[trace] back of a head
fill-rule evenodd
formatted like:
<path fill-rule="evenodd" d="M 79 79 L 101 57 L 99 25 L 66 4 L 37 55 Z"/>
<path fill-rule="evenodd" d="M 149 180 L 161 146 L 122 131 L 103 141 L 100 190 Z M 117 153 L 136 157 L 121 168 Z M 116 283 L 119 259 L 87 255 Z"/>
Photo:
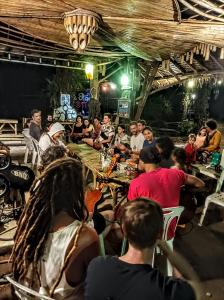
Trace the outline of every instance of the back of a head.
<path fill-rule="evenodd" d="M 58 146 L 59 145 L 55 146 L 51 146 L 47 148 L 41 156 L 41 166 L 40 170 L 43 171 L 49 164 L 58 159 L 62 158 L 66 156 L 66 148 L 62 146 Z"/>
<path fill-rule="evenodd" d="M 155 147 L 144 147 L 140 152 L 140 153 L 139 157 L 141 161 L 143 161 L 144 164 L 159 164 L 161 160 L 161 157 L 159 152 L 157 148 Z"/>
<path fill-rule="evenodd" d="M 156 142 L 159 148 L 160 152 L 165 159 L 169 159 L 172 152 L 174 148 L 174 144 L 170 137 L 166 136 L 164 137 L 162 137 L 158 138 Z"/>
<path fill-rule="evenodd" d="M 173 152 L 173 155 L 178 163 L 182 164 L 186 164 L 186 153 L 184 149 L 182 148 L 175 148 Z"/>
<path fill-rule="evenodd" d="M 84 198 L 82 168 L 81 162 L 71 158 L 65 157 L 56 160 L 49 164 L 45 169 L 42 175 L 44 179 L 41 184 L 47 186 L 43 187 L 48 190 L 51 195 L 48 196 L 52 198 L 52 204 L 54 207 L 54 213 L 56 214 L 61 211 L 65 211 L 72 217 L 83 219 L 84 217 Z"/>
<path fill-rule="evenodd" d="M 217 122 L 215 120 L 211 119 L 212 120 L 208 120 L 206 123 L 206 126 L 212 130 L 218 129 L 217 128 Z"/>
<path fill-rule="evenodd" d="M 128 202 L 124 207 L 121 219 L 121 223 L 122 229 L 130 244 L 134 247 L 141 250 L 146 248 L 150 248 L 154 246 L 158 238 L 161 238 L 163 229 L 163 213 L 161 208 L 159 204 L 149 199 L 143 198 L 138 198 L 133 201 Z"/>

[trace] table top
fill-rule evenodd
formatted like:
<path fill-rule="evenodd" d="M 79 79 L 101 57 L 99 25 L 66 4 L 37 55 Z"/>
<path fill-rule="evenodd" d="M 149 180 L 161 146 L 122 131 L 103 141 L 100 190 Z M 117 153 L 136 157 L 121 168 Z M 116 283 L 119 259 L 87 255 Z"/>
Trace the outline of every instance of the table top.
<path fill-rule="evenodd" d="M 72 143 L 67 145 L 68 149 L 79 158 L 86 167 L 99 177 L 106 177 L 106 174 L 102 170 L 101 162 L 100 157 L 100 152 L 85 144 L 72 144 Z M 114 172 L 110 175 L 110 178 L 112 178 L 122 185 L 123 184 L 129 184 L 132 179 L 132 177 L 127 176 L 123 174 L 120 176 Z"/>
<path fill-rule="evenodd" d="M 11 123 L 18 124 L 18 120 L 14 119 L 0 119 L 0 123 Z"/>
<path fill-rule="evenodd" d="M 212 168 L 206 168 L 207 165 L 199 164 L 192 164 L 192 168 L 200 173 L 209 177 L 217 180 L 218 178 L 219 180 L 220 175 L 221 174 L 217 172 Z"/>

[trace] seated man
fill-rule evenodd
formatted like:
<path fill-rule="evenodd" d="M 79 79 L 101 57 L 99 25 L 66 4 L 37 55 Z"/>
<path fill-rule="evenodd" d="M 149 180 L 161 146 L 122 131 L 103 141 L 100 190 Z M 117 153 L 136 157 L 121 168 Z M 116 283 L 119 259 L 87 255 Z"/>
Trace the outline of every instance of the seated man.
<path fill-rule="evenodd" d="M 194 291 L 190 284 L 183 280 L 162 275 L 158 270 L 152 267 L 153 254 L 157 241 L 161 236 L 163 229 L 163 214 L 160 206 L 156 203 L 148 199 L 140 198 L 126 204 L 121 219 L 121 225 L 125 236 L 129 242 L 129 246 L 128 251 L 125 255 L 120 257 L 110 256 L 94 258 L 90 263 L 87 271 L 85 295 L 85 300 L 101 300 L 108 299 L 137 300 L 135 299 L 144 300 L 154 299 L 165 300 L 191 300 L 196 299 Z M 184 266 L 183 261 L 179 267 L 179 271 L 183 270 Z M 168 249 L 168 254 L 173 256 Z"/>
<path fill-rule="evenodd" d="M 173 207 L 179 206 L 181 188 L 185 185 L 191 185 L 197 188 L 201 188 L 204 186 L 204 182 L 195 176 L 184 173 L 182 170 L 162 168 L 159 165 L 161 159 L 160 154 L 156 148 L 143 148 L 140 153 L 140 159 L 138 167 L 143 173 L 133 180 L 131 182 L 129 188 L 128 196 L 128 200 L 133 200 L 139 197 L 144 197 L 149 198 L 158 203 L 159 203 L 162 208 Z M 170 238 L 174 235 L 174 231 L 172 227 L 169 234 Z"/>

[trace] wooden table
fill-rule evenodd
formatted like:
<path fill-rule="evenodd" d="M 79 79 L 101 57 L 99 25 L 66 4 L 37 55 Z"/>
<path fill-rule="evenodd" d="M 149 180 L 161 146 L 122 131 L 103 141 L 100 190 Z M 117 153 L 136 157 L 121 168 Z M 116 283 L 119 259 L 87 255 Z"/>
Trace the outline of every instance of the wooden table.
<path fill-rule="evenodd" d="M 63 126 L 68 125 L 68 126 L 71 130 L 72 132 L 73 127 L 73 123 L 74 125 L 75 121 L 59 121 Z"/>
<path fill-rule="evenodd" d="M 96 188 L 97 178 L 98 177 L 102 178 L 107 176 L 106 175 L 102 170 L 101 162 L 100 157 L 100 152 L 85 144 L 72 144 L 72 143 L 67 145 L 67 146 L 71 153 L 79 158 L 83 164 L 83 170 L 84 176 L 86 179 L 90 171 L 92 172 L 93 176 L 93 180 L 94 188 Z M 129 177 L 124 175 L 122 176 L 118 176 L 113 172 L 110 177 L 111 178 L 115 179 L 117 183 L 108 183 L 109 188 L 110 188 L 114 204 L 115 205 L 116 205 L 117 199 L 117 189 L 121 187 L 122 186 L 129 184 L 132 178 Z"/>
<path fill-rule="evenodd" d="M 0 119 L 0 130 L 1 132 L 4 131 L 5 126 L 6 126 L 10 127 L 13 132 L 17 135 L 17 128 L 18 120 L 12 119 Z"/>
<path fill-rule="evenodd" d="M 202 164 L 192 164 L 192 169 L 193 175 L 196 175 L 198 173 L 202 174 L 208 177 L 212 178 L 216 180 L 218 180 L 220 176 L 220 173 L 216 172 L 213 168 L 206 168 L 206 166 Z"/>

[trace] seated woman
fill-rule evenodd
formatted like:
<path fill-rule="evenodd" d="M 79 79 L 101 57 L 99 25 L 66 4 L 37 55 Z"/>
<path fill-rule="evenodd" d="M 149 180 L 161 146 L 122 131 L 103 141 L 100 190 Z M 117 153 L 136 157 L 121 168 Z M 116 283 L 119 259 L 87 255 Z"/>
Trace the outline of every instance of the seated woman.
<path fill-rule="evenodd" d="M 153 135 L 153 132 L 151 127 L 148 126 L 144 128 L 142 133 L 143 133 L 145 139 L 143 144 L 143 148 L 148 147 L 155 147 L 156 145 L 156 141 Z"/>
<path fill-rule="evenodd" d="M 130 156 L 131 149 L 129 144 L 127 143 L 120 143 L 116 148 L 115 146 L 114 153 L 115 154 L 119 154 L 119 160 L 120 162 L 124 162 L 128 159 L 130 159 L 131 155 Z"/>
<path fill-rule="evenodd" d="M 76 160 L 69 158 L 62 158 L 49 164 L 39 178 L 36 179 L 31 188 L 30 193 L 30 199 L 26 205 L 19 221 L 15 237 L 15 241 L 12 253 L 13 269 L 13 275 L 16 281 L 26 285 L 45 295 L 58 299 L 75 299 L 79 300 L 84 299 L 83 292 L 84 292 L 83 285 L 85 278 L 87 267 L 92 258 L 99 254 L 98 243 L 98 239 L 95 231 L 86 225 L 85 221 L 88 217 L 88 213 L 84 203 L 84 198 L 82 172 L 82 165 Z"/>
<path fill-rule="evenodd" d="M 81 140 L 92 147 L 97 148 L 95 149 L 100 149 L 101 147 L 100 143 L 97 142 L 101 132 L 101 126 L 100 119 L 97 117 L 94 118 L 93 126 L 93 130 L 92 134 L 90 138 L 84 138 Z M 99 144 L 99 147 L 96 147 L 98 146 L 94 144 Z"/>
<path fill-rule="evenodd" d="M 77 143 L 78 143 L 82 140 L 83 134 L 83 117 L 80 115 L 79 114 L 76 118 L 76 120 L 74 124 L 73 125 L 72 131 L 70 135 L 72 142 Z"/>
<path fill-rule="evenodd" d="M 56 145 L 60 145 L 65 147 L 64 143 L 59 139 L 64 135 L 64 133 L 65 129 L 63 125 L 62 126 L 59 122 L 55 122 L 50 128 L 49 132 L 42 134 L 42 135 L 39 141 L 39 146 L 42 152 L 44 152 L 48 147 Z"/>
<path fill-rule="evenodd" d="M 201 127 L 196 137 L 196 140 L 194 144 L 198 151 L 199 150 L 200 152 L 200 149 L 206 146 L 206 142 L 208 134 L 207 135 L 207 130 L 205 126 L 204 126 L 202 127 Z"/>
<path fill-rule="evenodd" d="M 115 137 L 115 141 L 114 143 L 115 147 L 119 146 L 121 143 L 126 144 L 130 144 L 130 137 L 126 134 L 125 129 L 125 125 L 119 125 L 118 128 L 118 132 Z"/>
<path fill-rule="evenodd" d="M 83 125 L 83 129 L 82 134 L 83 132 L 83 137 L 91 137 L 92 134 L 94 130 L 94 128 L 91 122 L 89 121 L 91 120 L 85 119 L 84 118 Z"/>

